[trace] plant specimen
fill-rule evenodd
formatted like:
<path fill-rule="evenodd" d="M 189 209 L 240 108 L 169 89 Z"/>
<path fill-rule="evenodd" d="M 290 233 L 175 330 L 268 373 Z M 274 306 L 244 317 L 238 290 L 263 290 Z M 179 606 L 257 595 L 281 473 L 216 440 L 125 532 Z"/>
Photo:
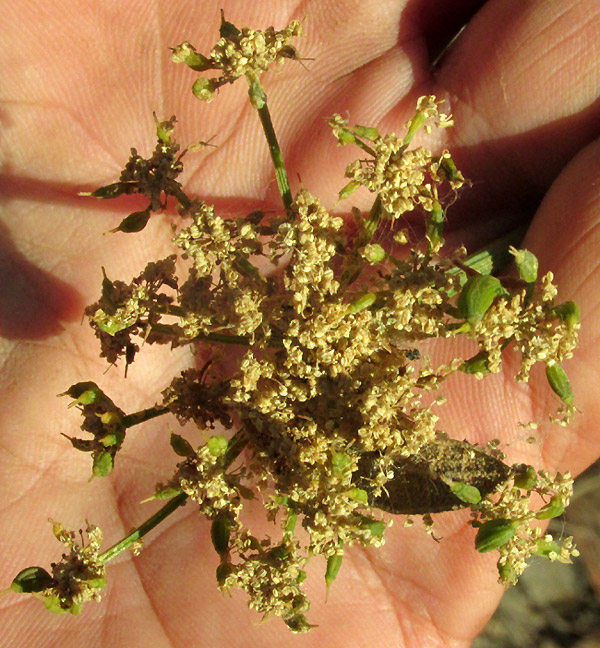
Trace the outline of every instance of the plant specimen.
<path fill-rule="evenodd" d="M 572 481 L 568 474 L 553 475 L 524 464 L 508 465 L 496 443 L 481 447 L 448 436 L 437 426 L 444 382 L 458 371 L 479 379 L 499 371 L 505 354 L 516 354 L 520 363 L 515 379 L 526 382 L 535 363 L 544 363 L 549 386 L 562 401 L 554 421 L 566 425 L 575 412 L 574 397 L 561 362 L 570 357 L 578 339 L 579 311 L 573 302 L 558 303 L 551 273 L 539 278 L 534 254 L 508 245 L 468 255 L 466 249 L 445 250 L 443 234 L 447 208 L 466 182 L 447 150 L 437 154 L 412 142 L 418 130 L 452 126 L 434 96 L 422 96 L 404 134 L 380 134 L 376 127 L 352 126 L 338 113 L 328 121 L 339 144 L 356 147 L 358 158 L 348 166 L 340 200 L 349 200 L 356 189 L 366 187 L 374 196 L 369 214 L 355 208 L 352 232 L 304 186 L 293 196 L 260 77 L 272 64 L 301 58 L 292 43 L 303 27 L 295 20 L 282 30 L 237 28 L 222 17 L 219 40 L 207 56 L 185 41 L 172 50 L 172 60 L 200 73 L 191 90 L 200 101 L 222 100 L 227 85 L 246 78 L 250 101 L 263 126 L 281 198 L 281 209 L 272 215 L 248 206 L 247 215 L 226 221 L 209 203 L 185 193 L 179 180 L 185 155 L 176 139 L 176 117 L 156 122 L 157 146 L 148 160 L 134 149 L 118 180 L 91 193 L 101 201 L 138 193 L 148 198 L 147 208 L 130 214 L 113 231 L 118 235 L 133 235 L 174 201 L 179 214 L 173 225 L 174 254 L 149 263 L 129 284 L 104 275 L 100 298 L 85 311 L 109 365 L 132 365 L 145 345 L 189 346 L 199 360 L 164 386 L 162 401 L 128 414 L 94 382 L 77 382 L 64 392 L 82 412 L 84 437 L 67 436 L 74 449 L 91 454 L 93 475 L 102 478 L 119 468 L 119 453 L 131 428 L 170 413 L 182 424 L 194 423 L 205 437 L 200 447 L 173 431 L 170 445 L 179 459 L 172 476 L 159 483 L 150 498 L 167 501 L 159 511 L 122 540 L 101 552 L 101 529 L 88 523 L 87 542 L 55 522 L 52 529 L 67 551 L 50 571 L 34 565 L 17 574 L 12 590 L 36 595 L 51 611 L 78 613 L 84 602 L 101 597 L 108 562 L 125 549 L 139 550 L 141 538 L 181 505 L 197 506 L 211 524 L 211 535 L 217 556 L 216 583 L 223 592 L 236 587 L 247 591 L 250 606 L 265 616 L 279 616 L 293 632 L 309 631 L 309 602 L 302 587 L 308 559 L 325 557 L 325 586 L 333 584 L 348 546 L 381 546 L 393 515 L 421 515 L 432 532 L 432 513 L 470 507 L 478 552 L 498 551 L 498 573 L 503 584 L 515 583 L 532 553 L 567 563 L 576 552 L 571 539 L 553 540 L 535 522 L 561 515 L 570 498 Z M 475 354 L 439 363 L 421 351 L 430 338 L 451 341 L 464 335 L 479 347 Z M 272 536 L 259 538 L 244 522 L 244 505 L 259 498 L 274 529 Z M 423 213 L 426 239 L 412 244 L 398 224 L 412 210 Z M 394 231 L 395 253 L 379 243 L 382 230 Z M 496 276 L 512 258 L 517 276 Z M 240 350 L 233 370 L 226 349 Z"/>

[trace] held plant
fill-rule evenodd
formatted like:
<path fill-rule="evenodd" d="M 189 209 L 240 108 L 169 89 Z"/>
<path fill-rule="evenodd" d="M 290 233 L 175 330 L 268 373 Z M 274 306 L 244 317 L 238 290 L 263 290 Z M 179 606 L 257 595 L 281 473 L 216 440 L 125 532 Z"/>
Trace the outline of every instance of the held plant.
<path fill-rule="evenodd" d="M 170 413 L 183 425 L 193 421 L 206 440 L 198 447 L 182 435 L 170 433 L 176 467 L 148 499 L 166 500 L 166 505 L 126 537 L 101 553 L 102 531 L 88 523 L 87 543 L 55 522 L 53 532 L 68 551 L 50 570 L 32 566 L 17 574 L 10 588 L 39 597 L 50 611 L 78 613 L 86 601 L 100 598 L 108 562 L 126 548 L 139 550 L 141 538 L 180 506 L 191 503 L 210 521 L 218 587 L 225 592 L 235 587 L 247 591 L 250 606 L 265 616 L 279 615 L 293 632 L 309 631 L 309 602 L 302 588 L 307 560 L 323 556 L 327 590 L 343 565 L 343 552 L 351 545 L 380 546 L 393 515 L 422 515 L 430 531 L 432 513 L 470 507 L 476 551 L 497 551 L 500 582 L 514 584 L 532 554 L 566 562 L 577 553 L 570 537 L 557 542 L 536 523 L 562 514 L 572 492 L 570 475 L 553 475 L 524 464 L 507 465 L 496 444 L 480 447 L 447 437 L 437 426 L 436 407 L 445 400 L 438 392 L 450 376 L 461 371 L 477 379 L 499 372 L 505 353 L 521 358 L 516 380 L 527 381 L 534 363 L 544 363 L 549 384 L 562 402 L 552 420 L 565 425 L 575 412 L 574 398 L 561 361 L 570 357 L 577 341 L 580 314 L 574 302 L 558 303 L 551 273 L 539 278 L 535 255 L 508 245 L 468 255 L 464 249 L 444 250 L 443 230 L 447 206 L 466 182 L 447 150 L 436 156 L 424 146 L 410 147 L 418 130 L 451 125 L 451 118 L 439 112 L 435 96 L 421 97 L 404 135 L 382 134 L 374 127 L 352 126 L 338 114 L 328 121 L 339 144 L 358 147 L 358 159 L 347 166 L 341 201 L 362 185 L 374 195 L 368 215 L 353 208 L 357 233 L 350 237 L 341 218 L 333 215 L 304 187 L 293 196 L 259 76 L 274 64 L 300 58 L 291 41 L 302 32 L 295 20 L 282 31 L 239 29 L 222 18 L 219 41 L 207 56 L 185 42 L 172 49 L 172 60 L 200 73 L 191 90 L 202 102 L 215 100 L 221 87 L 246 77 L 250 101 L 263 126 L 281 198 L 281 210 L 269 215 L 255 210 L 235 220 L 224 220 L 203 200 L 186 194 L 178 180 L 186 153 L 175 140 L 175 117 L 157 123 L 157 146 L 148 160 L 133 150 L 119 180 L 90 194 L 100 200 L 140 193 L 148 199 L 147 207 L 126 217 L 113 231 L 130 234 L 142 230 L 153 215 L 175 201 L 180 217 L 174 226 L 174 255 L 149 263 L 130 284 L 104 276 L 100 299 L 85 310 L 108 364 L 133 364 L 143 344 L 202 347 L 205 362 L 174 377 L 162 393 L 162 400 L 139 412 L 126 413 L 94 382 L 76 383 L 64 393 L 82 413 L 84 438 L 68 437 L 74 449 L 91 454 L 93 476 L 103 477 L 118 469 L 118 455 L 132 427 Z M 434 337 L 451 341 L 463 335 L 476 342 L 478 353 L 439 365 L 419 352 L 420 342 Z M 410 247 L 405 232 L 395 234 L 397 255 L 379 245 L 381 228 L 393 229 L 404 213 L 416 210 L 424 214 L 426 236 L 423 245 Z M 258 538 L 241 521 L 245 503 L 258 496 L 263 501 L 266 517 L 280 526 L 270 537 Z M 225 344 L 242 348 L 241 359 L 233 371 L 221 361 Z M 495 276 L 510 258 L 519 276 Z M 259 269 L 266 265 L 279 269 L 267 275 Z"/>

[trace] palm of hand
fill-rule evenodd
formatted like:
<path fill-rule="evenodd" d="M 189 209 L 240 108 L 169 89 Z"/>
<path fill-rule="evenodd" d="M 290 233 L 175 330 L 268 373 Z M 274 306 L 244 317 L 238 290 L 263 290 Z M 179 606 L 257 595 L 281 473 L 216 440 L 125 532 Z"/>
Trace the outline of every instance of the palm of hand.
<path fill-rule="evenodd" d="M 159 215 L 140 237 L 100 236 L 128 212 L 122 203 L 94 203 L 74 197 L 77 191 L 113 181 L 131 145 L 146 153 L 153 146 L 151 113 L 179 116 L 181 143 L 217 135 L 218 148 L 187 159 L 186 190 L 216 204 L 219 213 L 245 213 L 257 205 L 278 208 L 270 161 L 242 82 L 223 89 L 217 103 L 203 107 L 188 92 L 195 75 L 186 68 L 169 66 L 167 48 L 189 38 L 204 53 L 212 46 L 218 25 L 217 5 L 205 17 L 201 10 L 132 2 L 114 9 L 81 3 L 77 13 L 61 17 L 51 2 L 36 0 L 19 17 L 20 28 L 3 43 L 6 65 L 2 119 L 6 136 L 3 188 L 8 200 L 1 232 L 6 282 L 2 320 L 2 514 L 5 583 L 25 565 L 52 560 L 58 550 L 45 518 L 47 514 L 75 529 L 87 518 L 103 527 L 106 547 L 148 516 L 137 503 L 153 491 L 155 481 L 169 479 L 168 438 L 162 423 L 131 433 L 112 477 L 88 484 L 89 458 L 75 453 L 57 432 L 73 434 L 78 417 L 53 396 L 79 380 L 95 379 L 128 412 L 148 406 L 189 358 L 183 353 L 141 352 L 121 396 L 118 369 L 105 374 L 90 330 L 78 323 L 82 306 L 98 297 L 101 264 L 112 278 L 128 278 L 149 260 L 170 253 L 168 224 Z M 515 16 L 493 2 L 487 3 L 433 79 L 426 69 L 425 43 L 444 30 L 427 1 L 339 4 L 334 8 L 317 1 L 297 16 L 294 2 L 256 2 L 227 18 L 239 25 L 282 27 L 291 17 L 306 17 L 307 41 L 298 43 L 299 52 L 315 57 L 310 73 L 288 62 L 282 72 L 264 79 L 289 171 L 327 204 L 333 204 L 345 164 L 322 119 L 335 111 L 350 111 L 351 120 L 400 131 L 420 94 L 449 92 L 456 121 L 448 143 L 465 175 L 477 181 L 455 213 L 462 228 L 447 238 L 475 247 L 517 224 L 546 191 L 573 155 L 597 135 L 598 56 L 565 35 L 595 44 L 600 26 L 591 1 L 571 2 L 566 13 L 534 2 Z M 379 645 L 467 646 L 492 612 L 502 591 L 495 582 L 494 557 L 477 555 L 465 513 L 442 514 L 436 533 L 444 538 L 438 545 L 419 528 L 403 529 L 398 521 L 380 551 L 350 550 L 327 605 L 321 604 L 323 564 L 315 565 L 310 620 L 321 627 L 301 639 L 304 645 L 359 646 L 377 639 Z M 285 645 L 293 640 L 282 623 L 252 624 L 243 596 L 221 597 L 213 575 L 217 563 L 206 524 L 189 505 L 151 535 L 139 559 L 124 558 L 109 570 L 109 587 L 102 605 L 89 604 L 80 619 L 49 616 L 37 602 L 6 597 L 0 611 L 19 645 L 139 645 Z M 599 175 L 597 145 L 592 143 L 559 177 L 538 213 L 525 242 L 556 275 L 562 298 L 580 302 L 585 323 L 596 302 L 592 272 L 572 261 L 577 255 L 595 268 L 592 184 Z M 520 438 L 515 425 L 548 408 L 548 390 L 541 383 L 515 387 L 508 372 L 476 385 L 454 381 L 441 423 L 451 434 L 481 442 L 496 436 L 507 442 Z M 568 368 L 583 414 L 568 433 L 551 427 L 543 431 L 543 443 L 512 457 L 552 469 L 580 471 L 599 454 L 600 440 L 593 435 L 595 331 L 589 322 L 582 332 L 582 349 Z M 549 77 L 557 90 L 546 95 L 534 87 Z M 570 230 L 553 234 L 568 212 Z M 458 2 L 466 12 L 483 3 Z M 577 68 L 562 62 L 578 55 Z"/>

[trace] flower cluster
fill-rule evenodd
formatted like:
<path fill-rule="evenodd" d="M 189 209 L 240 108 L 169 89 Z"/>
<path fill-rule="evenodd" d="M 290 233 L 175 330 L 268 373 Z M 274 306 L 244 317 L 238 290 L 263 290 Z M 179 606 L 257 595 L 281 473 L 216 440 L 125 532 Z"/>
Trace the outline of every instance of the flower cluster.
<path fill-rule="evenodd" d="M 211 522 L 211 537 L 218 557 L 217 582 L 221 589 L 242 588 L 250 597 L 250 606 L 266 616 L 279 615 L 294 632 L 309 630 L 303 568 L 312 556 L 326 559 L 325 585 L 334 581 L 347 546 L 381 546 L 390 514 L 421 515 L 431 531 L 431 513 L 471 507 L 478 551 L 499 550 L 500 580 L 514 583 L 532 553 L 567 562 L 576 552 L 569 538 L 560 546 L 537 530 L 534 522 L 559 515 L 569 501 L 572 479 L 567 475 L 552 476 L 524 465 L 507 466 L 500 451 L 450 439 L 438 427 L 438 408 L 445 400 L 440 391 L 448 377 L 459 371 L 481 378 L 499 370 L 505 353 L 518 352 L 522 362 L 516 380 L 527 380 L 534 363 L 545 363 L 549 386 L 560 397 L 563 422 L 575 412 L 573 393 L 560 362 L 570 357 L 577 340 L 580 313 L 573 302 L 557 303 L 551 273 L 538 280 L 536 258 L 526 250 L 511 249 L 519 277 L 494 277 L 492 264 L 481 272 L 462 248 L 442 255 L 446 187 L 454 194 L 466 183 L 447 151 L 435 156 L 425 147 L 408 148 L 419 127 L 450 125 L 434 97 L 422 97 L 403 137 L 364 126 L 350 127 L 338 114 L 330 122 L 338 142 L 355 144 L 370 157 L 352 162 L 345 173 L 352 181 L 339 194 L 343 199 L 362 184 L 376 195 L 368 217 L 354 210 L 360 232 L 348 241 L 342 218 L 333 215 L 304 187 L 292 197 L 258 75 L 281 57 L 296 58 L 289 40 L 301 30 L 295 21 L 282 31 L 239 29 L 222 19 L 219 41 L 206 59 L 187 42 L 174 49 L 173 58 L 198 71 L 220 69 L 222 77 L 197 81 L 193 92 L 202 99 L 212 98 L 215 88 L 242 75 L 248 78 L 273 156 L 284 209 L 269 216 L 256 210 L 231 221 L 218 215 L 214 206 L 187 196 L 175 179 L 183 167 L 171 120 L 157 123 L 158 145 L 150 161 L 133 154 L 118 182 L 92 193 L 102 199 L 136 191 L 151 199 L 143 217 L 133 213 L 116 230 L 136 231 L 173 196 L 182 220 L 174 226 L 173 243 L 180 257 L 176 267 L 175 255 L 149 265 L 129 284 L 104 278 L 100 300 L 85 310 L 109 363 L 132 363 L 142 344 L 191 345 L 203 355 L 202 369 L 186 369 L 162 391 L 162 402 L 127 416 L 92 383 L 79 383 L 66 392 L 84 412 L 84 428 L 94 439 L 70 439 L 76 449 L 93 453 L 95 475 L 108 475 L 129 427 L 166 413 L 205 432 L 220 425 L 230 437 L 214 434 L 200 448 L 172 432 L 171 449 L 181 458 L 172 477 L 158 486 L 152 499 L 170 500 L 153 518 L 153 525 L 188 499 Z M 82 550 L 60 528 L 56 535 L 71 548 L 71 557 L 51 577 L 34 570 L 18 582 L 21 591 L 55 587 L 59 607 L 70 610 L 96 595 L 111 550 L 98 557 L 99 533 L 90 527 L 90 544 Z M 375 241 L 380 223 L 417 208 L 425 213 L 427 245 L 396 256 Z M 418 350 L 423 339 L 450 340 L 467 335 L 479 348 L 472 358 L 455 357 L 438 366 Z M 261 496 L 267 519 L 279 523 L 279 529 L 260 540 L 241 521 L 246 501 Z M 541 495 L 548 503 L 538 511 L 530 501 Z M 137 542 L 142 533 L 133 534 L 123 546 Z"/>
<path fill-rule="evenodd" d="M 208 57 L 200 54 L 190 42 L 185 41 L 172 50 L 172 62 L 184 63 L 196 71 L 218 70 L 221 75 L 211 78 L 199 77 L 193 85 L 193 91 L 196 97 L 206 102 L 212 101 L 218 88 L 243 76 L 256 77 L 266 70 L 274 63 L 290 59 L 299 59 L 295 49 L 290 43 L 292 39 L 302 34 L 302 24 L 298 21 L 292 21 L 283 30 L 277 31 L 272 26 L 263 31 L 246 28 L 239 29 L 225 19 L 221 9 L 222 18 L 220 32 L 221 37 L 212 49 Z"/>

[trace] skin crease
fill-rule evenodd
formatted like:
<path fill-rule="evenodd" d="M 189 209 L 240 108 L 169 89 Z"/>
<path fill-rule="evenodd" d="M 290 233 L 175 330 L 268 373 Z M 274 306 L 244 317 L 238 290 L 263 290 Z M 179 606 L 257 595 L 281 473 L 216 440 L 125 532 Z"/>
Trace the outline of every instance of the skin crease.
<path fill-rule="evenodd" d="M 89 1 L 16 3 L 0 0 L 1 12 L 11 29 L 0 42 L 2 65 L 1 104 L 0 336 L 0 528 L 2 532 L 0 583 L 8 584 L 20 568 L 59 559 L 61 548 L 51 534 L 48 516 L 78 530 L 89 520 L 104 529 L 107 548 L 158 509 L 157 503 L 139 504 L 159 480 L 168 480 L 176 460 L 168 446 L 168 424 L 160 419 L 130 432 L 111 478 L 89 481 L 90 458 L 74 451 L 60 433 L 77 434 L 78 414 L 55 396 L 79 380 L 95 380 L 126 412 L 152 405 L 174 374 L 192 362 L 188 350 L 143 349 L 123 385 L 122 367 L 106 370 L 90 328 L 81 324 L 82 307 L 98 298 L 103 265 L 111 278 L 129 279 L 150 260 L 170 254 L 168 218 L 157 215 L 141 235 L 103 235 L 139 204 L 126 198 L 102 203 L 76 194 L 115 180 L 133 145 L 147 155 L 154 145 L 152 110 L 163 119 L 175 113 L 179 119 L 178 140 L 184 143 L 215 137 L 216 147 L 186 157 L 185 190 L 216 204 L 218 214 L 244 214 L 256 207 L 279 208 L 270 160 L 257 118 L 249 106 L 243 80 L 222 90 L 216 102 L 203 106 L 190 93 L 194 72 L 170 63 L 168 47 L 188 39 L 206 54 L 217 38 L 220 6 L 235 25 L 281 28 L 293 18 L 305 19 L 305 37 L 296 44 L 310 71 L 291 61 L 263 80 L 294 189 L 301 181 L 327 205 L 334 205 L 345 165 L 358 151 L 337 148 L 323 120 L 336 110 L 356 122 L 401 132 L 418 96 L 432 93 L 449 100 L 456 127 L 428 139 L 431 146 L 448 145 L 460 169 L 474 184 L 448 212 L 448 243 L 473 249 L 533 218 L 524 245 L 538 255 L 542 272 L 553 270 L 562 300 L 574 299 L 582 310 L 581 346 L 566 365 L 581 412 L 569 429 L 543 424 L 537 444 L 526 445 L 518 421 L 538 419 L 558 405 L 539 371 L 527 385 L 512 382 L 516 364 L 508 358 L 506 371 L 479 383 L 463 375 L 449 381 L 439 426 L 457 438 L 480 442 L 500 437 L 511 460 L 578 474 L 600 455 L 597 324 L 600 234 L 600 103 L 600 8 L 595 0 L 401 1 L 268 0 L 243 2 Z M 214 574 L 217 562 L 206 523 L 189 504 L 149 535 L 141 556 L 122 555 L 108 570 L 109 584 L 101 604 L 89 603 L 79 617 L 48 615 L 37 600 L 11 594 L 0 599 L 4 646 L 74 647 L 188 646 L 467 647 L 492 614 L 504 590 L 496 583 L 495 554 L 477 555 L 465 511 L 438 515 L 435 542 L 419 525 L 404 530 L 400 516 L 381 550 L 348 549 L 341 571 L 324 604 L 324 561 L 316 559 L 309 569 L 310 621 L 320 627 L 297 638 L 278 619 L 260 625 L 241 592 L 228 597 L 217 592 Z M 429 59 L 464 20 L 470 22 L 432 73 Z M 202 443 L 202 434 L 192 429 L 183 432 L 194 444 Z M 366 209 L 366 197 L 353 200 Z"/>

